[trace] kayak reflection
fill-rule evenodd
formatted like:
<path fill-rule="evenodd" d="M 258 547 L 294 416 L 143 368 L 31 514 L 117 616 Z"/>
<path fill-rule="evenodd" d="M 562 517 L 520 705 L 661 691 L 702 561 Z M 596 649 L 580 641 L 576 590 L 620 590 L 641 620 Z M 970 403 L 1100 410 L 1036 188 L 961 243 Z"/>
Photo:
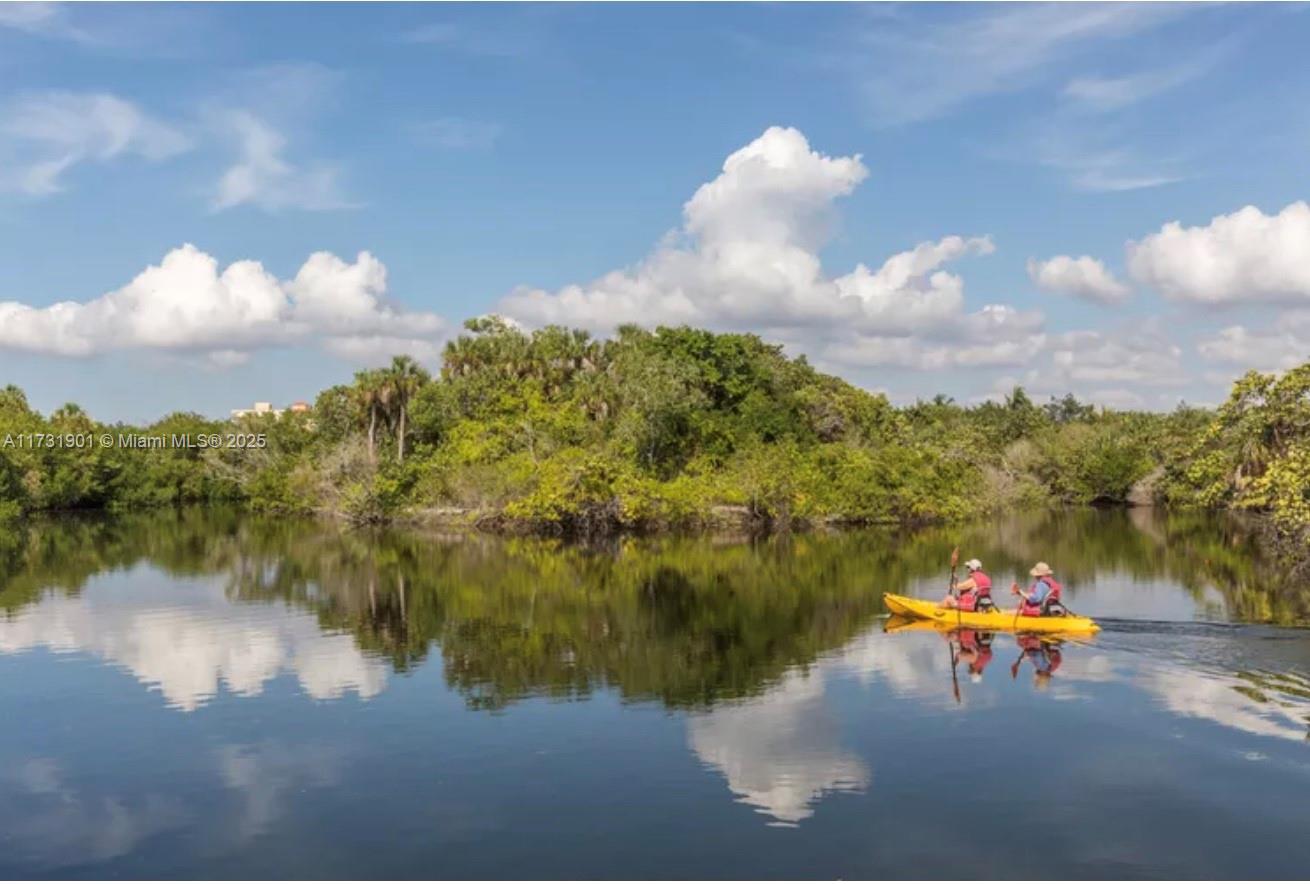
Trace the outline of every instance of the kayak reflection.
<path fill-rule="evenodd" d="M 944 629 L 939 625 L 928 621 L 892 616 L 885 621 L 883 631 L 889 634 L 912 632 L 933 632 L 939 634 L 949 645 L 952 670 L 952 688 L 958 702 L 960 698 L 958 681 L 961 674 L 971 683 L 979 683 L 994 657 L 994 647 L 999 633 L 973 629 Z M 1054 674 L 1064 662 L 1064 647 L 1067 637 L 1057 634 L 1018 633 L 1013 636 L 1019 654 L 1010 668 L 1011 678 L 1016 679 L 1025 661 L 1032 667 L 1034 688 L 1041 689 L 1048 687 Z"/>

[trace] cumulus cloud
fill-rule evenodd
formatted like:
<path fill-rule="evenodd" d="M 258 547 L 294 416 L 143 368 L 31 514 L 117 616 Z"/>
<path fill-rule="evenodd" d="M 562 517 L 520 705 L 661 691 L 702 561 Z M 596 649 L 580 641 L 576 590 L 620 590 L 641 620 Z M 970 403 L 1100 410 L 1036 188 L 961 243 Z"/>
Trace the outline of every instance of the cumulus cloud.
<path fill-rule="evenodd" d="M 1275 327 L 1266 329 L 1252 329 L 1242 325 L 1229 326 L 1198 342 L 1197 351 L 1208 360 L 1241 367 L 1269 371 L 1285 370 L 1310 360 L 1310 311 L 1293 311 L 1281 315 Z"/>
<path fill-rule="evenodd" d="M 368 252 L 361 252 L 352 263 L 324 251 L 310 256 L 291 281 L 279 281 L 257 261 L 241 260 L 221 269 L 216 258 L 188 244 L 169 252 L 160 263 L 146 269 L 124 287 L 85 302 L 65 301 L 41 308 L 18 302 L 0 302 L 0 348 L 69 356 L 85 356 L 122 349 L 156 349 L 207 354 L 215 365 L 238 364 L 247 352 L 264 347 L 316 342 L 335 353 L 360 355 L 369 349 L 359 342 L 427 342 L 431 348 L 446 326 L 437 314 L 403 311 L 386 300 L 386 267 Z"/>
<path fill-rule="evenodd" d="M 46 196 L 65 190 L 64 174 L 81 163 L 105 163 L 131 156 L 151 161 L 163 160 L 188 150 L 192 141 L 177 128 L 149 115 L 130 102 L 112 94 L 52 91 L 22 95 L 6 105 L 0 116 L 0 190 L 13 190 L 35 196 Z"/>
<path fill-rule="evenodd" d="M 253 113 L 245 110 L 229 110 L 215 115 L 216 124 L 236 146 L 237 159 L 220 177 L 211 201 L 212 208 L 217 211 L 249 204 L 272 212 L 289 208 L 308 210 L 331 210 L 351 207 L 351 203 L 340 191 L 338 169 L 321 163 L 303 167 L 294 164 L 286 158 L 287 139 L 270 124 Z"/>
<path fill-rule="evenodd" d="M 1103 304 L 1117 304 L 1127 299 L 1131 293 L 1129 288 L 1115 278 L 1102 262 L 1086 255 L 1076 258 L 1064 255 L 1059 255 L 1044 261 L 1030 259 L 1027 264 L 1027 272 L 1035 284 L 1044 291 L 1068 295 Z"/>
<path fill-rule="evenodd" d="M 989 305 L 948 325 L 944 331 L 955 334 L 955 340 L 945 340 L 930 331 L 924 334 L 898 337 L 889 335 L 851 335 L 830 344 L 819 353 L 824 361 L 852 367 L 903 367 L 929 371 L 957 368 L 979 368 L 1026 365 L 1044 346 L 1048 336 L 1041 330 L 1045 320 L 1040 313 L 1019 311 L 1006 305 Z"/>
<path fill-rule="evenodd" d="M 1214 305 L 1306 301 L 1310 296 L 1310 205 L 1301 200 L 1287 206 L 1276 215 L 1267 215 L 1252 205 L 1230 214 L 1217 216 L 1206 226 L 1185 228 L 1177 221 L 1165 224 L 1160 231 L 1128 245 L 1129 272 L 1137 281 L 1155 288 L 1168 298 Z"/>
<path fill-rule="evenodd" d="M 1051 361 L 1055 379 L 1073 386 L 1092 384 L 1127 384 L 1157 386 L 1175 386 L 1185 382 L 1187 378 L 1181 364 L 1182 348 L 1154 330 L 1145 329 L 1137 332 L 1078 331 L 1055 336 L 1051 343 Z"/>
<path fill-rule="evenodd" d="M 996 399 L 1008 393 L 1016 385 L 1022 385 L 1035 399 L 1072 393 L 1088 402 L 1114 408 L 1170 408 L 1177 405 L 1180 392 L 1192 379 L 1183 362 L 1183 349 L 1170 338 L 1157 319 L 1149 318 L 1130 327 L 1105 330 L 1082 330 L 1046 335 L 1042 348 L 1034 354 L 1025 372 L 993 377 L 990 394 L 979 399 Z"/>
<path fill-rule="evenodd" d="M 879 349 L 884 354 L 906 353 L 901 364 L 921 361 L 915 352 L 914 336 L 969 336 L 973 327 L 1032 329 L 1033 315 L 996 324 L 997 308 L 966 315 L 963 279 L 943 268 L 950 262 L 995 251 L 989 237 L 948 236 L 891 256 L 875 268 L 861 263 L 846 275 L 825 274 L 818 252 L 834 237 L 836 201 L 852 193 L 869 173 L 859 156 L 829 157 L 812 149 L 802 132 L 775 126 L 725 160 L 720 175 L 700 187 L 683 208 L 683 223 L 635 267 L 614 271 L 586 285 L 570 285 L 556 292 L 521 287 L 500 302 L 499 311 L 530 325 L 554 323 L 580 325 L 604 331 L 626 322 L 702 325 L 711 328 L 757 330 L 800 341 L 815 352 L 827 346 L 834 357 L 865 352 L 867 342 L 897 341 Z"/>

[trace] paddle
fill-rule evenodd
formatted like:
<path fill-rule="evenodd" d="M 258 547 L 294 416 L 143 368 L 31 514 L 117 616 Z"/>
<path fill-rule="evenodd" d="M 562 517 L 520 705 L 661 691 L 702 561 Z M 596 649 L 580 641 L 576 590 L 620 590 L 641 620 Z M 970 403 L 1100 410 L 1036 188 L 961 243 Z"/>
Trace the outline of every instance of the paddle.
<path fill-rule="evenodd" d="M 950 654 L 954 696 L 958 704 L 960 699 L 957 671 L 957 660 L 953 645 L 948 636 L 948 650 Z M 950 573 L 948 593 L 955 596 L 956 573 L 958 562 L 959 551 L 958 546 L 953 549 L 950 559 Z M 960 627 L 961 615 L 957 599 L 957 631 Z"/>
<path fill-rule="evenodd" d="M 948 593 L 956 597 L 957 625 L 957 630 L 961 628 L 961 619 L 962 615 L 960 610 L 958 594 L 956 592 L 956 574 L 958 562 L 959 550 L 958 546 L 953 549 L 950 559 L 950 580 Z"/>
<path fill-rule="evenodd" d="M 1024 651 L 1021 647 L 1019 656 L 1010 668 L 1012 676 L 1012 680 L 1017 679 L 1017 674 L 1021 663 L 1024 657 Z"/>
<path fill-rule="evenodd" d="M 957 663 L 958 659 L 956 656 L 953 643 L 949 636 L 947 637 L 948 645 L 948 650 L 950 654 L 954 698 L 959 705 L 961 698 L 958 681 L 957 670 Z"/>

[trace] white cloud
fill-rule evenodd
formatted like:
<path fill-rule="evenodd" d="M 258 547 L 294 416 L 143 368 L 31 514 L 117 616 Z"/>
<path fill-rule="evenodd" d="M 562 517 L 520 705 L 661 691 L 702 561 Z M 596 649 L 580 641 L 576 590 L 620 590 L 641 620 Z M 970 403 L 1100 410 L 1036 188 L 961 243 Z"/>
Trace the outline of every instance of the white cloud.
<path fill-rule="evenodd" d="M 63 174 L 83 162 L 106 163 L 129 155 L 157 162 L 191 149 L 191 140 L 175 127 L 149 116 L 135 105 L 112 94 L 56 91 L 23 95 L 7 104 L 0 113 L 0 157 L 9 170 L 0 172 L 0 190 L 15 190 L 35 196 L 51 195 L 64 189 Z"/>
<path fill-rule="evenodd" d="M 270 211 L 286 209 L 327 210 L 350 208 L 353 204 L 341 194 L 336 167 L 320 163 L 304 168 L 295 165 L 285 157 L 287 139 L 263 119 L 246 110 L 228 110 L 215 115 L 215 123 L 236 146 L 238 160 L 225 171 L 218 181 L 211 203 L 213 209 L 218 211 L 248 204 Z"/>
<path fill-rule="evenodd" d="M 255 261 L 237 261 L 220 270 L 218 260 L 189 244 L 170 251 L 159 264 L 148 268 L 122 288 L 85 302 L 67 301 L 40 308 L 17 302 L 0 302 L 0 348 L 69 356 L 82 356 L 122 349 L 156 349 L 204 353 L 218 366 L 239 363 L 246 352 L 263 347 L 316 342 L 333 352 L 350 354 L 362 340 L 432 344 L 445 330 L 445 322 L 437 314 L 405 311 L 386 302 L 386 268 L 368 252 L 361 252 L 352 264 L 324 251 L 311 256 L 291 281 L 280 282 Z"/>
<path fill-rule="evenodd" d="M 687 323 L 712 328 L 760 331 L 797 342 L 812 352 L 826 351 L 826 357 L 868 364 L 982 364 L 995 360 L 981 349 L 972 353 L 918 352 L 920 338 L 957 339 L 983 348 L 1001 334 L 1009 342 L 1040 330 L 1041 317 L 996 306 L 966 314 L 963 279 L 941 268 L 950 262 L 995 251 L 990 238 L 949 236 L 891 256 L 875 269 L 861 263 L 841 277 L 825 274 L 818 254 L 835 233 L 835 201 L 850 194 L 868 174 L 859 156 L 829 157 L 812 150 L 802 132 L 776 126 L 727 158 L 719 176 L 700 187 L 684 206 L 682 228 L 671 233 L 636 267 L 614 271 L 586 285 L 571 285 L 554 293 L 523 287 L 502 300 L 498 311 L 532 326 L 557 322 L 607 331 L 627 321 L 646 325 Z"/>
<path fill-rule="evenodd" d="M 1040 377 L 1047 384 L 1064 384 L 1066 390 L 1084 387 L 1089 384 L 1126 384 L 1152 386 L 1176 386 L 1186 382 L 1187 376 L 1181 364 L 1182 349 L 1147 324 L 1137 331 L 1079 331 L 1053 336 L 1050 349 L 1051 363 L 1049 371 L 1043 370 Z"/>
<path fill-rule="evenodd" d="M 1292 203 L 1272 217 L 1253 206 L 1213 218 L 1207 226 L 1185 228 L 1177 221 L 1165 224 L 1160 231 L 1127 246 L 1130 274 L 1141 283 L 1152 286 L 1168 298 L 1216 305 L 1261 302 L 1285 302 L 1310 300 L 1310 205 L 1303 201 Z"/>
<path fill-rule="evenodd" d="M 1232 365 L 1245 369 L 1272 371 L 1286 370 L 1310 360 L 1310 313 L 1295 311 L 1281 315 L 1274 329 L 1254 330 L 1242 325 L 1234 325 L 1222 329 L 1212 336 L 1200 341 L 1197 347 L 1199 353 L 1208 360 Z"/>
<path fill-rule="evenodd" d="M 1048 338 L 1041 330 L 1045 320 L 1040 313 L 1019 311 L 1006 305 L 988 305 L 977 312 L 957 318 L 942 329 L 901 336 L 879 335 L 850 335 L 831 343 L 819 355 L 826 362 L 851 367 L 901 367 L 932 371 L 960 368 L 978 368 L 1025 365 L 1041 352 Z M 955 340 L 942 339 L 952 334 Z"/>
<path fill-rule="evenodd" d="M 1028 274 L 1035 284 L 1044 291 L 1070 295 L 1103 304 L 1116 304 L 1125 301 L 1131 293 L 1130 289 L 1115 278 L 1102 262 L 1086 255 L 1077 258 L 1062 255 L 1043 261 L 1030 259 L 1027 264 Z"/>

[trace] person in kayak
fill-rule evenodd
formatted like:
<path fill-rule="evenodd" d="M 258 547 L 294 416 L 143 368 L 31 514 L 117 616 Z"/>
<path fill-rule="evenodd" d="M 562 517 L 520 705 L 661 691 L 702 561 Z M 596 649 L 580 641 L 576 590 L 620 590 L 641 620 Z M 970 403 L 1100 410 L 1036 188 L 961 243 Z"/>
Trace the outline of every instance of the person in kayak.
<path fill-rule="evenodd" d="M 1038 562 L 1030 571 L 1030 575 L 1036 579 L 1026 592 L 1021 590 L 1017 583 L 1012 583 L 1011 593 L 1020 597 L 1020 606 L 1019 615 L 1027 617 L 1050 616 L 1064 616 L 1067 612 L 1061 603 L 1062 586 L 1054 579 L 1052 568 L 1044 562 Z"/>
<path fill-rule="evenodd" d="M 941 606 L 945 608 L 958 608 L 962 611 L 976 611 L 983 612 L 997 610 L 991 596 L 992 583 L 990 577 L 984 572 L 981 561 L 975 558 L 968 561 L 964 564 L 970 575 L 955 586 L 955 595 L 949 594 L 943 599 Z"/>

